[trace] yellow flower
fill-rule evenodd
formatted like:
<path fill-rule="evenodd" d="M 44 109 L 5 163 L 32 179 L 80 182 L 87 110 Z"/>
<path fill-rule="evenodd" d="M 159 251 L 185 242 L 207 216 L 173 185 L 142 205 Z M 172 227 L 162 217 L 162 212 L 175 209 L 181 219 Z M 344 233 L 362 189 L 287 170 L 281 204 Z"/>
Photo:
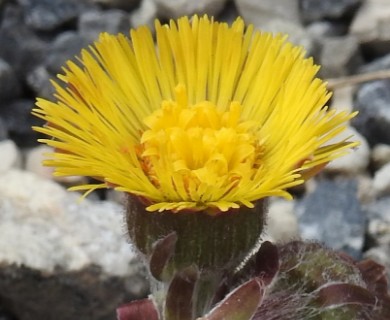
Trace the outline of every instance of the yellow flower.
<path fill-rule="evenodd" d="M 325 105 L 330 96 L 325 83 L 314 77 L 319 68 L 311 59 L 305 59 L 303 49 L 286 42 L 284 36 L 255 31 L 252 25 L 246 26 L 240 17 L 231 25 L 216 22 L 206 16 L 200 18 L 195 15 L 190 21 L 186 16 L 163 26 L 157 20 L 155 39 L 147 26 L 130 31 L 130 39 L 121 34 L 116 36 L 103 33 L 95 44 L 80 53 L 79 65 L 69 61 L 59 79 L 64 82 L 65 88 L 56 83 L 56 102 L 38 99 L 34 114 L 48 122 L 47 126 L 33 129 L 54 138 L 39 140 L 56 149 L 44 164 L 55 167 L 56 176 L 78 175 L 96 177 L 104 183 L 77 186 L 70 189 L 88 191 L 109 186 L 145 198 L 149 203 L 148 211 L 179 210 L 185 209 L 200 210 L 207 209 L 225 211 L 242 205 L 252 207 L 255 200 L 270 196 L 292 197 L 285 189 L 301 184 L 309 172 L 343 154 L 357 144 L 346 139 L 330 145 L 328 141 L 340 133 L 354 114 L 329 110 Z"/>

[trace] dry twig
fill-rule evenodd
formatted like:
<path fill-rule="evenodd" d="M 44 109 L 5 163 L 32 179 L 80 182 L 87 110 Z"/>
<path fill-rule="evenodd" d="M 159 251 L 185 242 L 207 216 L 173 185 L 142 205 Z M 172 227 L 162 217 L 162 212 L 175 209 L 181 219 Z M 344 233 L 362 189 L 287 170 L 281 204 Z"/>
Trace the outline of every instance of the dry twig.
<path fill-rule="evenodd" d="M 328 82 L 327 86 L 329 90 L 334 90 L 341 87 L 350 86 L 358 84 L 365 82 L 377 80 L 390 79 L 390 70 L 378 70 L 380 71 L 376 71 L 367 73 L 348 76 L 338 78 L 328 79 L 327 82 Z"/>

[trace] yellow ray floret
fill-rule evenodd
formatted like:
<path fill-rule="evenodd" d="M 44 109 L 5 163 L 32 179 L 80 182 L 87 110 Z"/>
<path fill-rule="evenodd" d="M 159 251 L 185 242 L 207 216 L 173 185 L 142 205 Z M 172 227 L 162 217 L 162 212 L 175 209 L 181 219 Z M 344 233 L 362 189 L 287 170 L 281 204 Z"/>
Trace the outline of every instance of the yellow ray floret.
<path fill-rule="evenodd" d="M 55 174 L 59 176 L 78 175 L 95 177 L 103 182 L 99 184 L 78 186 L 71 189 L 88 191 L 108 186 L 143 197 L 150 202 L 149 211 L 213 209 L 223 211 L 243 205 L 252 207 L 255 200 L 270 196 L 292 197 L 285 189 L 302 183 L 306 177 L 331 160 L 342 155 L 357 143 L 345 140 L 329 145 L 355 114 L 328 110 L 325 105 L 330 96 L 324 83 L 314 77 L 319 68 L 309 59 L 304 58 L 303 50 L 286 42 L 283 36 L 255 31 L 251 25 L 246 27 L 240 17 L 231 25 L 215 22 L 206 16 L 199 18 L 195 16 L 190 20 L 186 17 L 162 26 L 157 20 L 155 39 L 148 28 L 142 27 L 130 31 L 130 36 L 102 34 L 98 42 L 81 53 L 78 63 L 68 62 L 63 74 L 58 76 L 64 85 L 53 82 L 56 89 L 55 102 L 39 99 L 33 113 L 46 121 L 48 125 L 34 129 L 52 138 L 39 140 L 56 149 L 44 163 L 55 168 Z"/>

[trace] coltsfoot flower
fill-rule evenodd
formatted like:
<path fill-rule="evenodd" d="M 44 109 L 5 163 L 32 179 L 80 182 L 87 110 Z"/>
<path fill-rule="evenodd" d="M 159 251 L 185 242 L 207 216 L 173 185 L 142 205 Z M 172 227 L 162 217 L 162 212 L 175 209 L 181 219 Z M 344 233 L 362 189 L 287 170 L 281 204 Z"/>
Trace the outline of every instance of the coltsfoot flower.
<path fill-rule="evenodd" d="M 246 26 L 240 17 L 231 25 L 215 22 L 211 17 L 182 17 L 165 25 L 156 20 L 155 37 L 147 27 L 130 30 L 130 39 L 123 34 L 113 35 L 103 33 L 94 45 L 82 51 L 77 64 L 70 60 L 59 77 L 64 85 L 54 83 L 56 91 L 55 102 L 39 99 L 33 113 L 48 122 L 47 127 L 34 127 L 35 130 L 53 138 L 39 140 L 56 149 L 44 164 L 55 167 L 56 176 L 78 175 L 95 177 L 103 183 L 76 186 L 70 189 L 90 191 L 108 186 L 141 197 L 148 202 L 148 211 L 210 210 L 210 212 L 223 211 L 242 206 L 253 207 L 255 201 L 270 196 L 292 197 L 286 189 L 300 184 L 319 167 L 342 155 L 357 143 L 346 139 L 330 144 L 355 114 L 330 110 L 325 106 L 330 96 L 325 83 L 315 76 L 319 68 L 312 60 L 304 57 L 304 50 L 287 42 L 284 36 L 254 30 L 252 25 Z"/>

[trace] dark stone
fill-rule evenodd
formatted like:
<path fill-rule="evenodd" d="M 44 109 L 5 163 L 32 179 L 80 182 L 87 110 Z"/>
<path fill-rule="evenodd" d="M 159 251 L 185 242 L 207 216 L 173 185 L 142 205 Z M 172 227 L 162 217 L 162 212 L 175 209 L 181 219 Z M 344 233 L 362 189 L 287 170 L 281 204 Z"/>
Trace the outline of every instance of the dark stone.
<path fill-rule="evenodd" d="M 5 61 L 0 58 L 0 101 L 9 100 L 18 97 L 22 92 L 20 84 L 12 67 Z"/>
<path fill-rule="evenodd" d="M 34 106 L 34 101 L 25 99 L 21 99 L 19 100 L 15 100 L 0 106 L 0 118 L 4 119 L 9 136 L 18 146 L 23 147 L 28 147 L 37 145 L 37 138 L 40 136 L 32 130 L 31 127 L 34 125 L 43 125 L 43 121 L 31 115 L 31 111 Z"/>
<path fill-rule="evenodd" d="M 46 52 L 47 44 L 34 33 L 24 24 L 22 12 L 19 8 L 13 5 L 7 5 L 4 10 L 3 17 L 0 27 L 0 57 L 2 58 L 10 64 L 17 74 L 19 79 L 23 79 L 26 73 L 33 69 L 36 65 L 42 62 Z"/>
<path fill-rule="evenodd" d="M 325 38 L 321 41 L 323 46 L 320 58 L 320 63 L 322 67 L 320 73 L 321 77 L 326 78 L 338 77 L 354 73 L 362 63 L 363 59 L 361 55 L 358 40 L 354 37 L 347 36 L 343 37 L 339 37 Z"/>
<path fill-rule="evenodd" d="M 359 115 L 352 120 L 352 124 L 367 140 L 371 146 L 381 143 L 390 144 L 390 107 L 389 103 L 390 99 L 390 80 L 382 80 L 378 81 L 369 82 L 360 86 L 356 94 L 354 106 L 355 110 L 359 111 Z"/>
<path fill-rule="evenodd" d="M 327 37 L 338 37 L 345 36 L 348 32 L 348 26 L 347 26 L 343 23 L 339 23 L 327 21 L 316 21 L 306 26 L 306 30 L 315 40 L 320 42 L 321 43 L 324 38 Z"/>
<path fill-rule="evenodd" d="M 384 38 L 379 38 L 364 42 L 361 43 L 361 48 L 363 53 L 367 60 L 375 60 L 382 57 L 386 55 L 390 52 L 390 38 L 386 38 L 382 37 Z M 389 26 L 387 29 L 390 29 L 390 24 Z"/>
<path fill-rule="evenodd" d="M 382 57 L 374 60 L 371 62 L 364 65 L 359 68 L 359 73 L 363 73 L 370 72 L 378 71 L 388 69 L 390 69 L 390 53 Z"/>
<path fill-rule="evenodd" d="M 8 137 L 8 129 L 3 119 L 0 116 L 0 141 L 6 140 Z"/>
<path fill-rule="evenodd" d="M 12 265 L 7 266 L 1 265 L 0 270 L 0 302 L 5 310 L 19 319 L 28 320 L 72 320 L 76 319 L 91 320 L 110 320 L 115 319 L 115 310 L 121 304 L 128 301 L 144 297 L 148 292 L 144 289 L 141 296 L 135 296 L 126 289 L 126 282 L 132 280 L 116 276 L 109 276 L 96 267 L 89 267 L 78 271 L 70 272 L 57 271 L 52 273 L 45 273 L 25 267 Z"/>
<path fill-rule="evenodd" d="M 97 40 L 101 32 L 107 32 L 113 34 L 123 33 L 127 35 L 129 34 L 130 26 L 130 21 L 129 17 L 124 11 L 111 9 L 106 11 L 91 11 L 85 13 L 80 16 L 78 25 L 78 29 L 81 35 L 87 39 L 92 42 Z"/>
<path fill-rule="evenodd" d="M 356 180 L 347 179 L 329 180 L 320 178 L 314 191 L 306 195 L 302 200 L 298 202 L 296 210 L 303 239 L 315 239 L 336 250 L 340 250 L 344 251 L 357 259 L 361 258 L 365 229 L 366 218 L 358 199 L 357 194 L 357 184 Z"/>
<path fill-rule="evenodd" d="M 53 30 L 65 24 L 76 20 L 79 15 L 86 10 L 94 8 L 90 2 L 85 0 L 17 0 L 17 1 L 24 11 L 26 24 L 36 30 L 47 31 Z"/>
<path fill-rule="evenodd" d="M 95 2 L 101 5 L 106 8 L 116 8 L 124 10 L 129 10 L 133 9 L 140 4 L 141 1 L 139 0 L 92 0 Z"/>
<path fill-rule="evenodd" d="M 3 308 L 1 304 L 1 300 L 0 303 L 0 320 L 16 320 L 16 318 L 11 315 L 5 310 Z"/>
<path fill-rule="evenodd" d="M 48 71 L 53 74 L 57 74 L 61 72 L 61 68 L 65 65 L 66 61 L 71 59 L 76 62 L 75 56 L 79 56 L 80 52 L 84 48 L 88 45 L 88 41 L 78 33 L 71 31 L 65 31 L 67 32 L 60 33 L 51 45 L 46 58 L 45 63 Z"/>
<path fill-rule="evenodd" d="M 309 22 L 326 19 L 340 19 L 344 17 L 349 17 L 353 15 L 357 10 L 362 3 L 364 1 L 362 0 L 300 0 L 300 4 L 301 14 L 304 21 Z"/>

